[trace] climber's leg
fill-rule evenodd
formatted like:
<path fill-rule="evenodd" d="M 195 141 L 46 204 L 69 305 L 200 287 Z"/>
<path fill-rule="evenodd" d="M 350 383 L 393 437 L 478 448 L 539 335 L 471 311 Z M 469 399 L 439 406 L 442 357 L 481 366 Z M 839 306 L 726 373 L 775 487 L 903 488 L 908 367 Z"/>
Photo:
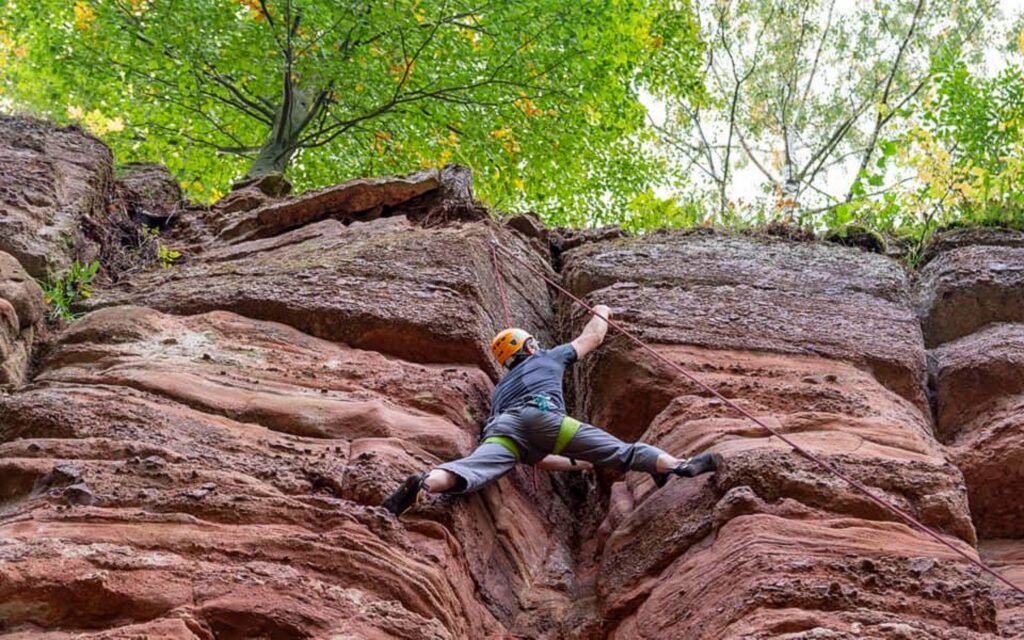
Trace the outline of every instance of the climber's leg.
<path fill-rule="evenodd" d="M 575 434 L 559 455 L 589 462 L 597 466 L 610 466 L 623 471 L 632 470 L 654 473 L 659 471 L 658 466 L 659 457 L 667 454 L 658 448 L 642 443 L 627 443 L 612 435 L 590 424 L 580 423 Z"/>
<path fill-rule="evenodd" d="M 518 461 L 519 456 L 514 444 L 487 438 L 469 456 L 439 465 L 435 470 L 455 477 L 454 485 L 440 490 L 454 494 L 470 493 L 478 491 L 511 471 Z M 432 484 L 430 490 L 434 491 Z"/>
<path fill-rule="evenodd" d="M 690 477 L 713 471 L 717 468 L 717 457 L 710 453 L 706 452 L 692 458 L 681 460 L 655 447 L 642 443 L 627 443 L 592 425 L 580 423 L 578 429 L 566 447 L 561 451 L 562 455 L 572 458 L 577 458 L 591 462 L 597 466 L 612 466 L 624 470 L 634 470 L 650 473 L 659 487 L 664 485 L 670 473 L 681 476 Z"/>
<path fill-rule="evenodd" d="M 513 450 L 499 442 L 485 441 L 467 457 L 442 464 L 428 472 L 423 472 L 409 476 L 381 505 L 397 516 L 409 509 L 418 499 L 422 490 L 459 494 L 477 491 L 509 472 L 517 463 L 517 456 Z"/>

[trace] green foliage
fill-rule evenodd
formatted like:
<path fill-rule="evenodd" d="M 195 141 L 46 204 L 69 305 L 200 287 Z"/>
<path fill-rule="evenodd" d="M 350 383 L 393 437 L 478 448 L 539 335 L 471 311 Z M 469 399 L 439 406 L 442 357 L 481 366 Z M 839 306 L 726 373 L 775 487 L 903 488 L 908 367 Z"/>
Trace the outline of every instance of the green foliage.
<path fill-rule="evenodd" d="M 864 172 L 853 188 L 854 199 L 828 210 L 822 220 L 829 229 L 854 222 L 865 227 L 912 239 L 907 258 L 912 263 L 919 259 L 928 240 L 937 228 L 968 225 L 994 225 L 1024 227 L 1024 72 L 1013 64 L 991 78 L 972 71 L 968 59 L 951 49 L 935 59 L 921 109 L 913 114 L 907 132 L 881 145 L 882 152 L 874 170 Z M 879 185 L 888 169 L 905 175 L 901 184 L 880 194 L 870 194 L 866 185 Z"/>
<path fill-rule="evenodd" d="M 475 169 L 477 194 L 499 209 L 534 208 L 556 223 L 610 222 L 634 197 L 661 181 L 666 167 L 651 147 L 638 92 L 649 84 L 691 100 L 699 88 L 700 40 L 688 1 L 664 0 L 471 2 L 467 0 L 394 0 L 378 2 L 323 0 L 195 0 L 10 0 L 0 8 L 1 90 L 17 102 L 58 120 L 78 122 L 107 139 L 121 161 L 158 160 L 169 166 L 193 197 L 209 200 L 221 195 L 268 142 L 287 95 L 297 113 L 311 114 L 297 135 L 288 175 L 300 190 L 359 176 L 400 173 L 459 161 Z"/>
<path fill-rule="evenodd" d="M 181 257 L 180 251 L 171 249 L 159 241 L 159 228 L 143 226 L 143 243 L 153 242 L 156 246 L 156 262 L 163 268 L 169 268 L 175 261 Z"/>
<path fill-rule="evenodd" d="M 689 190 L 699 189 L 720 212 L 753 200 L 754 209 L 774 208 L 780 218 L 798 215 L 798 209 L 819 210 L 877 190 L 885 185 L 878 176 L 860 175 L 878 159 L 878 145 L 920 105 L 922 81 L 927 80 L 931 58 L 947 46 L 963 43 L 965 50 L 974 50 L 985 38 L 984 22 L 993 14 L 994 4 L 988 0 L 938 1 L 915 0 L 840 2 L 833 0 L 748 0 L 724 2 L 707 0 L 695 3 L 707 47 L 704 67 L 706 101 L 696 104 L 686 100 L 687 93 L 671 90 L 659 95 L 666 100 L 666 119 L 658 127 L 667 162 L 679 173 L 695 177 Z M 836 180 L 836 172 L 850 176 L 848 180 Z M 762 188 L 752 193 L 751 184 Z"/>
<path fill-rule="evenodd" d="M 76 319 L 80 314 L 73 313 L 72 308 L 77 301 L 89 298 L 92 292 L 92 283 L 96 276 L 100 265 L 98 261 L 94 261 L 86 265 L 82 265 L 76 259 L 68 271 L 64 273 L 39 282 L 44 294 L 45 301 L 52 306 L 49 316 L 50 320 L 61 320 L 70 321 Z"/>
<path fill-rule="evenodd" d="M 157 260 L 161 267 L 166 268 L 170 267 L 174 261 L 181 257 L 180 251 L 170 249 L 161 243 L 158 246 Z"/>

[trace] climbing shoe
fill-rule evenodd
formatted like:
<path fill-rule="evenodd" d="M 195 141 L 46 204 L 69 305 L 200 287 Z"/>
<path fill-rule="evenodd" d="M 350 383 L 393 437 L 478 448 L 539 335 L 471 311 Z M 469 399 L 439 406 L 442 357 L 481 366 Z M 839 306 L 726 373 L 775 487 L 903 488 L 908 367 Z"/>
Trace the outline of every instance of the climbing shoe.
<path fill-rule="evenodd" d="M 424 481 L 429 473 L 426 472 L 411 475 L 400 485 L 398 489 L 383 502 L 382 506 L 397 517 L 403 513 L 416 503 L 421 492 Z"/>
<path fill-rule="evenodd" d="M 659 488 L 663 487 L 667 482 L 669 478 L 669 474 L 667 473 L 656 472 L 650 474 L 656 486 Z"/>
<path fill-rule="evenodd" d="M 663 487 L 667 482 L 671 473 L 679 476 L 690 477 L 714 471 L 717 469 L 717 459 L 713 454 L 706 452 L 682 461 L 670 472 L 661 473 L 657 472 L 650 474 L 656 486 L 659 488 Z"/>
<path fill-rule="evenodd" d="M 709 452 L 705 452 L 682 462 L 673 469 L 673 473 L 680 476 L 687 477 L 691 477 L 710 472 L 715 471 L 718 465 L 715 457 Z"/>

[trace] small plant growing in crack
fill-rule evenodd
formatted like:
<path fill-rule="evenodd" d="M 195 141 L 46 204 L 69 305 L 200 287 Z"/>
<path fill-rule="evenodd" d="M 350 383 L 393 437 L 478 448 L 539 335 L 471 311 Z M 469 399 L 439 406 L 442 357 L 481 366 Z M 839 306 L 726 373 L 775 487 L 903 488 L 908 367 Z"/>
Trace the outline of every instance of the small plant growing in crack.
<path fill-rule="evenodd" d="M 180 251 L 169 248 L 158 239 L 159 233 L 159 229 L 155 227 L 151 227 L 143 226 L 143 232 L 144 242 L 148 242 L 153 241 L 156 245 L 156 255 L 157 263 L 163 268 L 169 268 L 181 255 Z"/>
<path fill-rule="evenodd" d="M 89 298 L 92 293 L 92 283 L 98 272 L 100 265 L 99 261 L 93 261 L 84 265 L 76 259 L 68 271 L 62 274 L 48 277 L 46 281 L 39 281 L 46 301 L 52 307 L 49 313 L 49 319 L 53 321 L 60 320 L 71 321 L 83 314 L 72 312 L 73 305 L 80 300 Z"/>

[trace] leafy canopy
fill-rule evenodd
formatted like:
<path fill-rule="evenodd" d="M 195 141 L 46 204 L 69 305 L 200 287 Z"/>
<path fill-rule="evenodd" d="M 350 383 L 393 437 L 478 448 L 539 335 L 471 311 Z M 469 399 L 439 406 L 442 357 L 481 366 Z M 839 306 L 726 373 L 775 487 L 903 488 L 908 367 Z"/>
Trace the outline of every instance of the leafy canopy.
<path fill-rule="evenodd" d="M 809 223 L 815 214 L 854 197 L 853 184 L 877 156 L 879 144 L 903 127 L 909 114 L 919 111 L 933 60 L 944 48 L 961 45 L 964 52 L 975 51 L 988 35 L 986 26 L 994 11 L 994 0 L 866 0 L 855 2 L 836 0 L 694 0 L 707 45 L 704 59 L 706 100 L 694 103 L 681 91 L 663 94 L 667 117 L 656 125 L 667 156 L 680 173 L 697 177 L 689 197 L 704 196 L 709 215 L 724 221 L 735 217 L 735 207 L 786 214 Z"/>
<path fill-rule="evenodd" d="M 638 97 L 643 86 L 657 84 L 691 100 L 699 91 L 699 31 L 685 0 L 611 0 L 607 2 L 426 0 L 353 1 L 315 0 L 9 0 L 0 9 L 0 90 L 15 103 L 57 120 L 79 122 L 109 141 L 122 161 L 159 159 L 171 168 L 195 197 L 215 198 L 250 167 L 278 123 L 289 120 L 302 129 L 289 135 L 288 176 L 301 190 L 359 176 L 403 172 L 457 161 L 473 167 L 479 195 L 501 208 L 533 207 L 557 223 L 609 221 L 636 196 L 659 182 L 664 169 L 645 137 L 645 110 Z"/>
<path fill-rule="evenodd" d="M 882 143 L 879 157 L 864 177 L 868 184 L 882 184 L 884 175 L 903 175 L 900 186 L 875 195 L 861 191 L 857 198 L 830 211 L 826 219 L 831 226 L 859 225 L 916 238 L 909 257 L 913 260 L 919 257 L 928 238 L 937 228 L 967 224 L 992 224 L 1024 228 L 1024 68 L 1013 63 L 992 76 L 978 71 L 958 50 L 950 50 L 935 60 L 928 83 L 922 108 L 910 115 L 908 130 Z M 1020 37 L 1020 53 L 1024 55 L 1024 37 Z"/>

